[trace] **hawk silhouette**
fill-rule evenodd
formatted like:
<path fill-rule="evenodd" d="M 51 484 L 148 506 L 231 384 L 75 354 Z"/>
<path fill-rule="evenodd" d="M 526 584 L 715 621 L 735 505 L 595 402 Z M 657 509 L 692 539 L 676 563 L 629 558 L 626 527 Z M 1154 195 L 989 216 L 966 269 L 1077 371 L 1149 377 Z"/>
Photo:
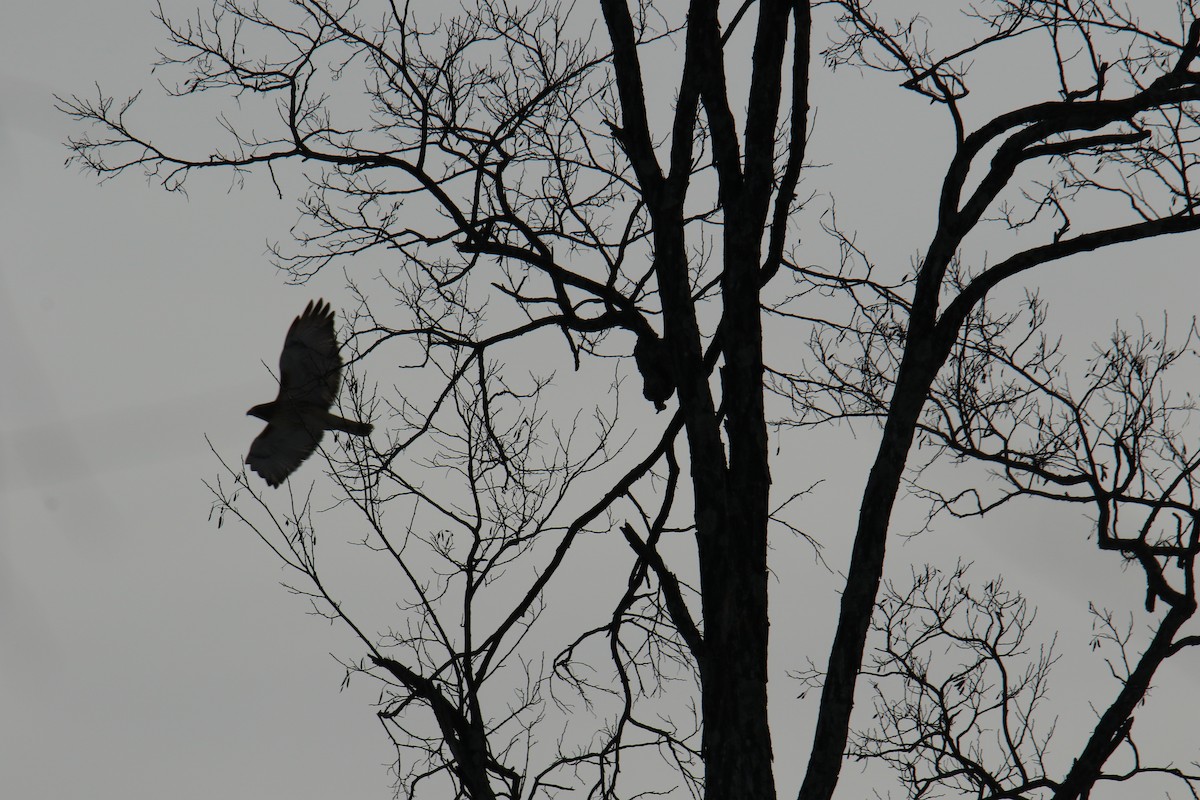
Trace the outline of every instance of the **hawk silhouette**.
<path fill-rule="evenodd" d="M 252 442 L 246 463 L 272 487 L 278 487 L 318 446 L 325 430 L 335 430 L 358 436 L 368 436 L 374 428 L 372 424 L 344 419 L 329 412 L 337 395 L 342 364 L 334 329 L 334 315 L 328 303 L 319 300 L 308 303 L 303 313 L 294 320 L 287 334 L 280 359 L 280 388 L 275 401 L 254 406 L 247 414 L 266 421 L 268 425 Z"/>

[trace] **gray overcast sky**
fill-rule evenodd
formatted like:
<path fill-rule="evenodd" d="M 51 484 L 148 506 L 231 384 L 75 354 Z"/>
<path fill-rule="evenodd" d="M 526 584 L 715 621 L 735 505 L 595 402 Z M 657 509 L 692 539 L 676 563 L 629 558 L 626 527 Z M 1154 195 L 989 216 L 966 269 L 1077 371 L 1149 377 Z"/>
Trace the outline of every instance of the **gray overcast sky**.
<path fill-rule="evenodd" d="M 312 296 L 340 297 L 340 279 L 305 287 L 286 287 L 265 258 L 266 239 L 284 237 L 293 219 L 293 200 L 280 201 L 263 182 L 228 194 L 219 181 L 185 199 L 148 186 L 136 177 L 103 186 L 63 165 L 69 122 L 52 109 L 51 93 L 90 92 L 94 81 L 115 92 L 156 89 L 148 70 L 163 39 L 149 2 L 11 3 L 0 26 L 0 225 L 0 365 L 0 677 L 0 794 L 14 798 L 388 797 L 390 752 L 368 708 L 373 695 L 365 683 L 339 694 L 342 671 L 327 654 L 348 644 L 341 632 L 304 614 L 304 605 L 277 586 L 283 575 L 265 550 L 235 526 L 206 523 L 209 498 L 201 480 L 217 474 L 204 434 L 224 453 L 242 454 L 262 423 L 243 415 L 249 406 L 275 392 L 262 360 L 274 366 L 287 324 Z M 165 135 L 187 120 L 160 120 Z"/>
<path fill-rule="evenodd" d="M 346 301 L 336 269 L 306 287 L 287 286 L 266 260 L 266 241 L 285 238 L 294 217 L 294 198 L 278 199 L 264 179 L 232 192 L 219 180 L 195 184 L 188 197 L 167 194 L 132 176 L 103 185 L 62 166 L 70 121 L 52 110 L 51 93 L 88 93 L 94 80 L 116 95 L 155 87 L 148 69 L 163 38 L 148 2 L 92 3 L 11 3 L 0 26 L 0 177 L 0 469 L 0 786 L 6 798 L 388 797 L 390 751 L 371 713 L 372 689 L 365 681 L 339 693 L 342 671 L 328 654 L 353 648 L 348 636 L 304 614 L 304 604 L 278 587 L 282 574 L 270 554 L 236 525 L 206 522 L 210 499 L 201 481 L 217 473 L 205 436 L 224 454 L 242 454 L 261 423 L 244 416 L 246 407 L 269 398 L 274 389 L 260 362 L 274 363 L 287 323 L 313 296 Z M 874 246 L 903 235 L 902 261 L 925 242 L 929 223 L 929 183 L 918 127 L 894 131 L 882 149 L 874 125 L 879 107 L 903 104 L 941 126 L 922 102 L 898 93 L 833 109 L 821 93 L 813 160 L 829 164 L 821 183 L 857 187 L 838 199 L 843 223 L 859 228 Z M 1080 262 L 1038 278 L 1072 347 L 1106 336 L 1114 318 L 1155 320 L 1164 306 L 1181 322 L 1194 314 L 1196 240 L 1175 239 L 1138 250 L 1139 280 L 1121 281 L 1126 250 L 1101 265 Z M 985 562 L 981 574 L 1004 572 L 1077 624 L 1097 585 L 1124 580 L 1136 594 L 1137 579 L 1080 546 L 1087 520 L 1040 509 L 975 527 L 964 552 Z M 1073 570 L 1051 556 L 1032 564 L 1014 543 L 1065 531 L 1055 550 Z M 851 494 L 860 489 L 855 450 L 874 446 L 875 431 L 863 427 L 839 469 Z M 947 538 L 930 538 L 893 551 L 916 558 L 945 549 Z M 836 580 L 818 578 L 807 586 L 827 608 Z M 772 602 L 801 608 L 811 600 L 793 586 Z M 164 133 L 188 128 L 188 118 L 154 120 Z M 776 742 L 777 758 L 799 750 L 785 738 Z M 829 561 L 840 569 L 845 553 L 833 542 Z M 1195 686 L 1195 664 L 1178 678 Z M 779 697 L 797 693 L 773 683 Z"/>

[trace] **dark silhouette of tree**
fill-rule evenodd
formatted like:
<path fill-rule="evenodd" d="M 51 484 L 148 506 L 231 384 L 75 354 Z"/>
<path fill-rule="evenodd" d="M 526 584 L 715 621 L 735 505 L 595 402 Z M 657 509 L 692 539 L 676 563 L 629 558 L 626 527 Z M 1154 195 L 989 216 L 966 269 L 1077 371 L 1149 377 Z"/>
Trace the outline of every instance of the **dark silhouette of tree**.
<path fill-rule="evenodd" d="M 221 96 L 219 142 L 190 154 L 144 132 L 132 98 L 65 96 L 59 107 L 90 127 L 71 141 L 74 160 L 104 179 L 135 169 L 177 191 L 198 171 L 269 174 L 281 197 L 305 177 L 296 249 L 276 248 L 277 261 L 299 282 L 340 261 L 357 298 L 348 362 L 375 383 L 348 376 L 347 402 L 376 424 L 376 438 L 324 450 L 339 503 L 325 518 L 303 494 L 282 511 L 234 466 L 213 487 L 218 515 L 239 517 L 298 575 L 291 587 L 357 635 L 364 654 L 345 665 L 380 682 L 379 720 L 397 748 L 397 786 L 406 796 L 541 797 L 573 789 L 611 798 L 680 788 L 713 800 L 777 796 L 768 710 L 768 532 L 797 530 L 788 507 L 800 493 L 768 446 L 769 422 L 796 429 L 860 418 L 878 421 L 881 438 L 863 490 L 849 563 L 827 661 L 804 675 L 821 693 L 799 799 L 831 798 L 846 754 L 890 763 L 914 798 L 951 790 L 984 798 L 1083 798 L 1102 782 L 1166 773 L 1197 793 L 1196 775 L 1142 763 L 1118 774 L 1110 759 L 1132 743 L 1133 712 L 1165 660 L 1200 641 L 1183 630 L 1195 612 L 1196 466 L 1181 429 L 1189 404 L 1172 400 L 1162 379 L 1191 344 L 1122 333 L 1092 361 L 1087 389 L 1072 393 L 1036 294 L 1014 309 L 993 310 L 988 294 L 1071 256 L 1195 229 L 1200 24 L 1191 3 L 1154 5 L 1163 19 L 1143 22 L 1122 4 L 1049 0 L 973 4 L 945 32 L 925 17 L 888 21 L 862 0 L 657 3 L 470 3 L 457 10 L 303 0 L 275 5 L 220 0 L 189 21 L 161 18 L 171 41 L 160 62 L 170 94 Z M 891 519 L 907 477 L 939 516 L 981 515 L 1017 497 L 1073 502 L 1096 516 L 1097 544 L 1140 568 L 1155 632 L 1139 653 L 1107 612 L 1096 612 L 1128 667 L 1064 774 L 1046 775 L 1046 734 L 1032 714 L 1046 696 L 1050 649 L 1024 667 L 1027 605 L 996 582 L 972 591 L 961 573 L 917 572 L 912 590 L 881 587 Z M 812 267 L 797 225 L 812 214 L 798 198 L 807 167 L 810 73 L 847 65 L 895 74 L 901 86 L 944 110 L 950 133 L 930 240 L 909 276 L 874 264 L 831 213 L 823 221 L 843 260 Z M 353 523 L 396 572 L 393 604 L 375 617 L 317 566 L 316 547 Z M 1022 60 L 1050 68 L 1025 106 L 971 94 L 971 67 Z M 991 466 L 1006 490 L 956 489 L 927 464 L 939 458 Z M 628 570 L 600 577 L 586 569 L 593 541 L 627 545 Z M 853 732 L 850 715 L 861 675 L 872 676 L 881 698 L 873 725 Z M 1007 230 L 999 259 L 967 256 L 984 230 Z M 946 644 L 964 660 L 934 675 L 929 648 Z M 649 404 L 631 408 L 619 375 L 631 376 Z M 812 458 L 799 434 L 786 457 Z M 881 645 L 866 659 L 872 619 Z M 879 119 L 879 147 L 894 121 Z"/>

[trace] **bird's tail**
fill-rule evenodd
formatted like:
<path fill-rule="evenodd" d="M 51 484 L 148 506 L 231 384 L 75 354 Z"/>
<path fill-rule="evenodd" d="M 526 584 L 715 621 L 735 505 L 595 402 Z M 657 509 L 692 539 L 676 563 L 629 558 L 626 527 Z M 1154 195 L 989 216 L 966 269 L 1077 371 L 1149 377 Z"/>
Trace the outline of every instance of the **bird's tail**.
<path fill-rule="evenodd" d="M 373 425 L 371 423 L 349 420 L 329 413 L 326 422 L 326 428 L 344 432 L 351 435 L 366 437 L 370 435 L 373 429 Z"/>

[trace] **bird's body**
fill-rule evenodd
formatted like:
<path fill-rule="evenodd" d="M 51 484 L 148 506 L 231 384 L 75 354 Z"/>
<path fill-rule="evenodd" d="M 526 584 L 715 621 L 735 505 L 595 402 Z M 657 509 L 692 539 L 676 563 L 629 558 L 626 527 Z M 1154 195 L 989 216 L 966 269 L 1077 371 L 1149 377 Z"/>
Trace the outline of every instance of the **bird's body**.
<path fill-rule="evenodd" d="M 294 320 L 288 332 L 280 359 L 280 389 L 275 401 L 254 406 L 247 413 L 268 422 L 267 426 L 252 443 L 245 462 L 272 487 L 277 487 L 318 447 L 325 430 L 335 430 L 358 436 L 368 436 L 374 427 L 370 424 L 342 418 L 328 411 L 336 399 L 340 378 L 341 363 L 334 327 L 334 315 L 329 305 L 322 300 L 308 303 L 303 313 Z"/>

